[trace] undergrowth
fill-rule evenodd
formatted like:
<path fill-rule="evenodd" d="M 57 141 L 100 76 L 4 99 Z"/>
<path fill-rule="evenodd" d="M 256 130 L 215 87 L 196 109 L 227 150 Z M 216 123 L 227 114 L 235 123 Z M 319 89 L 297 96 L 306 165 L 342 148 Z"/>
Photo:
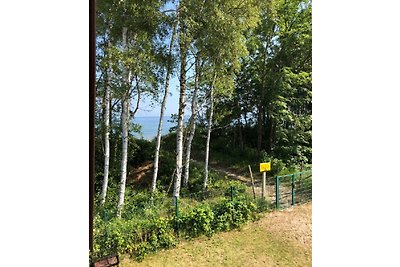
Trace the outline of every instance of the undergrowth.
<path fill-rule="evenodd" d="M 163 249 L 173 247 L 183 239 L 190 239 L 201 236 L 211 236 L 216 233 L 237 228 L 249 221 L 257 219 L 257 213 L 264 210 L 261 206 L 245 194 L 245 186 L 232 183 L 213 194 L 206 195 L 202 200 L 190 197 L 183 197 L 179 199 L 179 210 L 178 217 L 170 197 L 166 198 L 166 194 L 160 193 L 151 201 L 142 193 L 136 193 L 130 192 L 125 210 L 132 208 L 129 212 L 125 211 L 120 219 L 109 213 L 110 219 L 104 218 L 99 207 L 94 223 L 94 243 L 93 258 L 101 258 L 113 252 L 130 255 L 136 260 L 140 261 L 148 254 Z M 237 185 L 231 190 L 231 185 Z"/>

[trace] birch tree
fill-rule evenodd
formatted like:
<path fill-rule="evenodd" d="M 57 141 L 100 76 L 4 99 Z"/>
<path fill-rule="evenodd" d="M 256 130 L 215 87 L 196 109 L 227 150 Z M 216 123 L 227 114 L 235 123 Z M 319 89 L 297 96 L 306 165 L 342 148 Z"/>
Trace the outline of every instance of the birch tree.
<path fill-rule="evenodd" d="M 104 162 L 103 167 L 103 177 L 102 188 L 100 196 L 100 202 L 103 206 L 106 199 L 108 184 L 110 169 L 110 128 L 112 111 L 111 111 L 112 71 L 113 58 L 111 53 L 112 49 L 112 44 L 111 33 L 113 21 L 113 10 L 109 7 L 113 3 L 110 1 L 103 1 L 97 5 L 97 21 L 96 34 L 100 39 L 102 36 L 102 42 L 98 42 L 96 50 L 98 51 L 98 63 L 96 64 L 99 68 L 100 76 L 97 82 L 97 87 L 102 87 L 104 91 L 102 105 L 103 109 L 102 116 L 102 123 L 103 149 Z"/>
<path fill-rule="evenodd" d="M 115 57 L 119 59 L 120 82 L 122 143 L 121 148 L 120 182 L 119 189 L 117 209 L 117 216 L 121 217 L 124 201 L 128 166 L 128 149 L 130 121 L 135 115 L 139 108 L 142 93 L 147 93 L 151 95 L 156 93 L 154 88 L 158 88 L 159 79 L 156 55 L 156 36 L 160 29 L 160 9 L 162 2 L 155 0 L 151 0 L 144 2 L 137 0 L 126 0 L 113 3 L 117 10 L 115 18 L 114 34 L 122 33 L 121 41 L 116 43 Z M 131 107 L 131 100 L 136 96 L 136 106 L 132 112 Z"/>
<path fill-rule="evenodd" d="M 101 200 L 101 204 L 104 205 L 106 197 L 108 184 L 109 169 L 110 155 L 110 97 L 111 93 L 110 84 L 110 70 L 108 67 L 106 74 L 106 82 L 105 95 L 104 102 L 105 100 L 104 121 L 105 132 L 104 137 L 104 171 L 102 189 L 100 198 Z M 110 41 L 108 41 L 108 46 L 110 46 Z"/>
<path fill-rule="evenodd" d="M 183 187 L 187 187 L 189 178 L 190 161 L 191 149 L 192 142 L 195 134 L 196 124 L 198 105 L 198 95 L 201 72 L 200 60 L 200 54 L 198 51 L 195 58 L 195 78 L 194 87 L 191 106 L 191 112 L 192 114 L 190 118 L 188 130 L 186 143 L 185 158 L 185 170 L 183 182 Z"/>
<path fill-rule="evenodd" d="M 176 142 L 176 158 L 175 179 L 173 191 L 173 197 L 179 197 L 181 185 L 182 166 L 183 152 L 184 115 L 186 103 L 186 64 L 188 48 L 190 42 L 189 33 L 187 22 L 187 18 L 188 14 L 186 9 L 185 2 L 181 0 L 179 4 L 178 10 L 179 14 L 179 42 L 180 64 L 180 75 L 179 79 L 180 87 L 179 106 L 178 115 L 178 121 L 176 133 L 177 137 Z"/>
<path fill-rule="evenodd" d="M 209 114 L 207 132 L 206 148 L 205 157 L 204 175 L 203 182 L 203 191 L 205 191 L 207 186 L 208 178 L 209 155 L 209 148 L 211 136 L 211 132 L 213 119 L 214 105 L 214 89 L 216 76 L 215 72 L 212 82 L 210 86 Z"/>
<path fill-rule="evenodd" d="M 120 186 L 119 190 L 117 209 L 117 216 L 121 218 L 121 214 L 124 201 L 126 182 L 127 165 L 128 141 L 129 114 L 130 94 L 131 75 L 131 71 L 124 69 L 125 76 L 125 84 L 126 88 L 122 100 L 121 124 L 122 132 L 122 145 L 121 168 Z M 127 33 L 127 29 L 125 26 L 122 33 L 122 40 L 124 49 L 128 48 L 127 47 L 127 39 L 126 35 Z"/>
<path fill-rule="evenodd" d="M 168 94 L 170 77 L 172 72 L 172 52 L 175 39 L 177 23 L 178 23 L 178 14 L 173 26 L 171 39 L 170 41 L 168 54 L 166 70 L 165 87 L 162 103 L 161 103 L 159 123 L 157 133 L 156 141 L 156 145 L 154 161 L 154 165 L 152 182 L 150 190 L 151 193 L 155 192 L 158 173 L 161 139 L 163 124 L 163 120 L 166 104 Z"/>

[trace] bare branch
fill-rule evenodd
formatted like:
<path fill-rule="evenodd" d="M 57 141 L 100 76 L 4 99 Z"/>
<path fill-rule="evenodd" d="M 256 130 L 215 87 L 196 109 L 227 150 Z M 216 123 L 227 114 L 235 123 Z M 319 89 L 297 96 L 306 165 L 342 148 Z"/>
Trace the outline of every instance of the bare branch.
<path fill-rule="evenodd" d="M 169 9 L 167 10 L 161 11 L 161 13 L 175 12 L 177 12 L 177 10 L 175 9 Z"/>

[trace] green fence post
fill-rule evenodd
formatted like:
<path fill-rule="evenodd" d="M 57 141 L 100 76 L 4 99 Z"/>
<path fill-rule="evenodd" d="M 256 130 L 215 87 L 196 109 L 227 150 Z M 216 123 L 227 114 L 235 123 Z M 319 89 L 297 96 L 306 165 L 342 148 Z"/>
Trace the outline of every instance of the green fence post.
<path fill-rule="evenodd" d="M 279 176 L 276 176 L 276 209 L 279 209 L 280 205 L 280 187 L 279 189 L 280 185 Z"/>
<path fill-rule="evenodd" d="M 176 215 L 175 213 L 176 217 L 176 232 L 179 233 L 179 224 L 178 220 L 179 216 L 178 199 L 177 195 L 176 197 L 175 195 L 175 209 Z"/>
<path fill-rule="evenodd" d="M 290 205 L 294 206 L 294 198 L 295 192 L 294 190 L 295 186 L 295 182 L 294 184 L 295 180 L 295 176 L 296 175 L 292 174 L 292 204 Z"/>
<path fill-rule="evenodd" d="M 235 187 L 231 186 L 231 197 L 232 207 L 234 204 L 234 188 Z"/>

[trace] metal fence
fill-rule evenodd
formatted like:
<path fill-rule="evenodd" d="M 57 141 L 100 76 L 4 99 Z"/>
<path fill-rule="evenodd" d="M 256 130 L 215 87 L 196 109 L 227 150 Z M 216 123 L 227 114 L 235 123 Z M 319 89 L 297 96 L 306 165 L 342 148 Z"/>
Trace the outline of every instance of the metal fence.
<path fill-rule="evenodd" d="M 284 208 L 298 204 L 307 202 L 312 200 L 312 171 L 308 170 L 291 174 L 278 176 L 275 177 L 275 205 L 276 209 Z"/>
<path fill-rule="evenodd" d="M 231 199 L 233 203 L 236 197 L 243 197 L 251 199 L 264 206 L 263 210 L 280 209 L 307 202 L 312 200 L 312 171 L 308 170 L 300 172 L 272 177 L 268 179 L 267 190 L 267 196 L 264 200 L 260 191 L 261 187 L 257 186 L 257 196 L 253 194 L 248 184 L 245 191 L 239 192 L 235 186 L 227 187 L 192 193 L 182 192 L 177 206 L 173 197 L 169 195 L 160 195 L 154 198 L 150 198 L 150 195 L 142 194 L 138 194 L 132 198 L 130 202 L 128 197 L 122 215 L 123 219 L 131 219 L 134 217 L 142 219 L 153 217 L 167 217 L 181 213 L 199 204 L 206 202 L 212 204 L 215 202 L 219 202 L 223 199 Z M 116 211 L 116 203 L 111 203 L 105 207 L 99 207 L 95 210 L 99 217 L 103 217 L 103 208 L 107 209 L 110 218 L 115 217 Z M 257 185 L 260 181 L 255 181 Z"/>

